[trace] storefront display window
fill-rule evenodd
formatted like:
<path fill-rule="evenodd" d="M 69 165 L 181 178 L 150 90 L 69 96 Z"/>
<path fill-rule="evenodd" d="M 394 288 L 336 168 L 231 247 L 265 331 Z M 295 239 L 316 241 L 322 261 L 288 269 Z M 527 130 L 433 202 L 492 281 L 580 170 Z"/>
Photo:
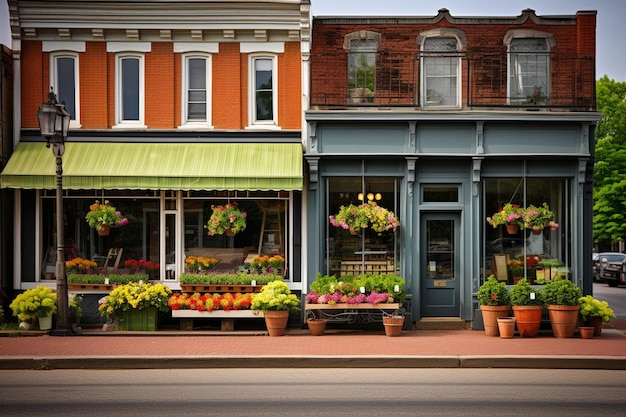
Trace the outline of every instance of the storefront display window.
<path fill-rule="evenodd" d="M 396 221 L 399 217 L 398 209 L 399 205 L 399 180 L 394 178 L 341 177 L 328 179 L 327 207 L 328 211 L 326 218 L 327 241 L 326 250 L 326 274 L 339 276 L 348 275 L 357 275 L 365 273 L 382 274 L 399 273 L 399 260 L 398 239 L 399 227 L 394 223 L 389 225 L 389 230 L 375 231 L 379 227 L 370 223 L 361 225 L 367 227 L 357 230 L 343 227 L 335 221 L 331 223 L 330 216 L 334 219 L 340 212 L 342 207 L 346 208 L 351 205 L 357 208 L 367 206 L 385 208 L 389 213 L 385 218 L 392 214 Z"/>
<path fill-rule="evenodd" d="M 289 193 L 283 192 L 230 193 L 226 192 L 165 192 L 161 199 L 161 192 L 148 191 L 144 192 L 130 191 L 115 193 L 97 194 L 86 191 L 72 191 L 64 199 L 65 254 L 67 261 L 78 257 L 95 261 L 100 267 L 104 266 L 111 249 L 117 250 L 122 249 L 118 267 L 123 267 L 125 261 L 131 259 L 148 261 L 164 265 L 165 275 L 160 278 L 169 281 L 177 281 L 179 274 L 184 272 L 184 259 L 189 256 L 205 256 L 219 259 L 216 270 L 233 272 L 238 271 L 248 258 L 257 254 L 282 255 L 288 262 L 287 238 L 289 234 L 290 221 L 288 209 Z M 41 256 L 40 267 L 42 274 L 54 272 L 56 253 L 55 194 L 43 191 L 41 195 Z M 235 202 L 246 215 L 246 228 L 232 236 L 221 234 L 209 235 L 206 226 L 213 211 L 212 207 Z M 97 199 L 101 203 L 108 201 L 129 220 L 122 225 L 113 226 L 108 235 L 102 235 L 87 223 L 85 216 Z"/>
<path fill-rule="evenodd" d="M 484 180 L 484 228 L 485 232 L 484 253 L 484 272 L 482 280 L 492 274 L 498 279 L 514 285 L 523 276 L 533 283 L 540 283 L 557 275 L 568 275 L 570 258 L 569 247 L 570 214 L 567 208 L 567 204 L 569 192 L 566 180 L 554 178 L 496 178 Z M 507 214 L 500 217 L 499 212 Z M 544 216 L 546 210 L 548 214 Z"/>

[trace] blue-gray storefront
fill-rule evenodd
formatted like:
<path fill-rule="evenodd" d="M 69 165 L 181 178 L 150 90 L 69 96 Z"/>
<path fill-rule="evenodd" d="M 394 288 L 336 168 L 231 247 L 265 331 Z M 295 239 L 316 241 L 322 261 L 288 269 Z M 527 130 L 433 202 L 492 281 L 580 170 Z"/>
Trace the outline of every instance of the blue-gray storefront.
<path fill-rule="evenodd" d="M 507 112 L 474 112 L 336 111 L 312 111 L 306 113 L 308 135 L 305 153 L 306 167 L 306 254 L 306 281 L 310 284 L 318 273 L 333 275 L 368 273 L 397 273 L 406 280 L 408 297 L 407 311 L 413 323 L 433 318 L 446 318 L 470 324 L 480 320 L 475 294 L 481 284 L 491 273 L 513 285 L 513 277 L 498 263 L 533 258 L 558 260 L 560 273 L 565 274 L 587 293 L 591 290 L 591 246 L 593 147 L 597 113 L 533 111 Z M 354 236 L 331 225 L 329 219 L 342 205 L 363 203 L 369 200 L 392 211 L 399 217 L 401 227 L 395 232 L 376 233 L 371 230 Z M 536 235 L 524 229 L 512 235 L 507 234 L 503 226 L 493 227 L 485 220 L 508 202 L 522 206 L 549 204 L 559 226 L 554 230 L 546 228 Z M 524 268 L 524 275 L 530 278 L 531 268 Z"/>

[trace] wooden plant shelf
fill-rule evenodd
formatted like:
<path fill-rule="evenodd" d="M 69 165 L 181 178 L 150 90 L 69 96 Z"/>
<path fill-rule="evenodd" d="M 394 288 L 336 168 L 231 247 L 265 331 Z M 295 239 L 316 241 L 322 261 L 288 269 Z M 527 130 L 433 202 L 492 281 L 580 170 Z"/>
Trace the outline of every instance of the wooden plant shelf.
<path fill-rule="evenodd" d="M 186 292 L 192 293 L 196 292 L 215 293 L 256 293 L 260 292 L 264 285 L 258 285 L 254 286 L 250 285 L 233 285 L 211 284 L 181 284 L 181 291 Z"/>

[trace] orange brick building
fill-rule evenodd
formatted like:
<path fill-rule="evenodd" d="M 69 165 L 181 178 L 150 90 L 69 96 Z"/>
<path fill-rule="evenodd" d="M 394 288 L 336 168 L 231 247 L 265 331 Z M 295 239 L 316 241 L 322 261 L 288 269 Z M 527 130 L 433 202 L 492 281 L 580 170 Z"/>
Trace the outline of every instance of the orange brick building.
<path fill-rule="evenodd" d="M 198 1 L 161 2 L 105 1 L 92 2 L 56 1 L 37 2 L 10 0 L 13 46 L 15 132 L 12 155 L 0 179 L 6 201 L 15 203 L 3 209 L 4 260 L 10 264 L 3 279 L 15 292 L 39 285 L 55 285 L 46 279 L 55 269 L 55 159 L 40 136 L 37 113 L 51 90 L 72 116 L 63 159 L 65 258 L 81 257 L 105 264 L 112 248 L 122 254 L 114 265 L 121 267 L 126 261 L 142 259 L 159 265 L 154 278 L 174 289 L 180 289 L 179 277 L 189 269 L 185 262 L 189 255 L 218 257 L 217 270 L 235 272 L 248 265 L 255 255 L 269 254 L 284 256 L 286 266 L 281 272 L 294 291 L 302 290 L 300 240 L 302 173 L 302 117 L 308 85 L 303 74 L 308 73 L 309 1 L 285 0 L 262 2 Z M 207 225 L 213 207 L 235 202 L 247 215 L 247 228 L 233 237 L 219 234 L 207 235 Z M 101 237 L 84 219 L 94 201 L 109 200 L 130 222 Z"/>

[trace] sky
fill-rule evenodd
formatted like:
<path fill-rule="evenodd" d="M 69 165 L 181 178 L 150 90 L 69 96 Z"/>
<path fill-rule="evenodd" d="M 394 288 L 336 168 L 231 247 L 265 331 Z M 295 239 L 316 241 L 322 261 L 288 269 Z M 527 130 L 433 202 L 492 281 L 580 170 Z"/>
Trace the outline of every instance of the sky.
<path fill-rule="evenodd" d="M 626 1 L 621 0 L 470 0 L 321 0 L 311 0 L 312 16 L 353 15 L 372 15 L 435 16 L 440 8 L 447 8 L 453 16 L 519 16 L 523 9 L 533 8 L 537 15 L 575 15 L 578 10 L 597 10 L 596 47 L 597 52 L 596 73 L 598 78 L 606 75 L 615 81 L 626 82 L 626 56 L 623 52 L 623 26 L 626 22 Z M 0 0 L 0 43 L 10 47 L 11 43 L 7 0 Z"/>

